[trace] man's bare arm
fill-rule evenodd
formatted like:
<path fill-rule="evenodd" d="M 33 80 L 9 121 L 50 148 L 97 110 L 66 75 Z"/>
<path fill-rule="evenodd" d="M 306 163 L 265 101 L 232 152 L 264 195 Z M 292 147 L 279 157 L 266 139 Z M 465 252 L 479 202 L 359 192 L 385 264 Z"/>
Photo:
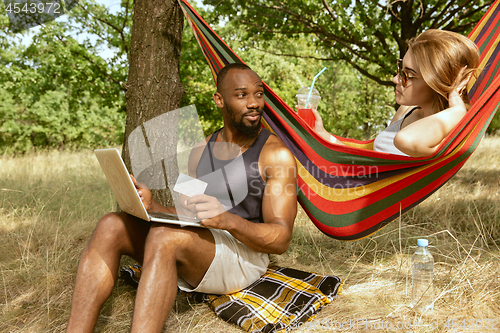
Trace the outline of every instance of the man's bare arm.
<path fill-rule="evenodd" d="M 203 219 L 202 224 L 208 227 L 227 230 L 237 239 L 252 249 L 259 252 L 281 254 L 288 248 L 291 238 L 293 225 L 297 210 L 296 181 L 296 165 L 294 156 L 277 138 L 272 137 L 273 142 L 263 148 L 259 162 L 261 171 L 266 176 L 266 184 L 262 204 L 263 223 L 254 223 L 224 210 L 218 201 L 211 197 L 203 195 L 191 198 L 189 203 L 196 203 L 196 209 L 198 213 L 198 218 Z"/>

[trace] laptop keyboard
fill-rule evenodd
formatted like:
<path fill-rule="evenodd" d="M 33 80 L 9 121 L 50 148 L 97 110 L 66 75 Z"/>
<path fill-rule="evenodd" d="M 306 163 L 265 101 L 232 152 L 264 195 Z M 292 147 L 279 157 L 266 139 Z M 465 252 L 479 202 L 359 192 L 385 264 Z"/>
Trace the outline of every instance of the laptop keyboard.
<path fill-rule="evenodd" d="M 180 221 L 178 220 L 184 221 L 197 222 L 201 222 L 196 218 L 194 218 L 186 216 L 179 216 L 175 214 L 173 214 L 162 212 L 148 212 L 148 214 L 152 217 L 163 219 L 167 219 L 171 220 Z"/>

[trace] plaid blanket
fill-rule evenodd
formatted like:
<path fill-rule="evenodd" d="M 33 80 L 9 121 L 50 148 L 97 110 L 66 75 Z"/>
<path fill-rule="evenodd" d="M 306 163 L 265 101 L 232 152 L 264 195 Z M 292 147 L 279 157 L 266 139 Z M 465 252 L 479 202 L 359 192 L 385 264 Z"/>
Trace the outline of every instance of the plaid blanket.
<path fill-rule="evenodd" d="M 293 269 L 280 267 L 270 267 L 264 275 L 254 283 L 241 291 L 227 295 L 209 295 L 203 294 L 201 300 L 208 302 L 218 316 L 222 319 L 237 325 L 247 332 L 271 332 L 299 326 L 299 324 L 307 321 L 320 311 L 324 306 L 332 301 L 341 292 L 342 280 L 335 276 L 325 276 Z M 191 295 L 196 299 L 198 295 Z"/>
<path fill-rule="evenodd" d="M 336 298 L 341 291 L 342 283 L 341 279 L 335 276 L 324 276 L 289 268 L 277 267 L 269 267 L 266 273 L 257 281 L 241 291 L 227 295 L 215 295 L 196 293 L 189 294 L 190 298 L 198 302 L 207 302 L 221 319 L 239 326 L 247 332 L 270 332 L 297 327 L 302 323 L 308 321 L 326 305 Z M 132 272 L 136 272 L 138 265 L 122 268 L 121 277 L 129 281 L 128 275 Z"/>

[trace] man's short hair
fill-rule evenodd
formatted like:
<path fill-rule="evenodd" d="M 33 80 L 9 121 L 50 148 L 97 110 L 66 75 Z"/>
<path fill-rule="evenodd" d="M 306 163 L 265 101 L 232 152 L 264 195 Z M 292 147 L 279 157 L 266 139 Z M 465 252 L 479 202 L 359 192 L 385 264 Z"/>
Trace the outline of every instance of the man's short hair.
<path fill-rule="evenodd" d="M 216 86 L 219 93 L 221 92 L 220 89 L 227 73 L 232 69 L 246 69 L 251 70 L 251 68 L 245 64 L 241 63 L 230 63 L 224 67 L 220 70 L 217 76 L 217 82 Z"/>

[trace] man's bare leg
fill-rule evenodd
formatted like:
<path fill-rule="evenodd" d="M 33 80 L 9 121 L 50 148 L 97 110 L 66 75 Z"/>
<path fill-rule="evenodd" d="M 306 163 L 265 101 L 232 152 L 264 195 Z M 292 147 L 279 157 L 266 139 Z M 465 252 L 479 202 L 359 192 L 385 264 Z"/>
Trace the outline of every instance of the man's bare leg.
<path fill-rule="evenodd" d="M 177 278 L 178 274 L 191 285 L 196 286 L 201 282 L 215 255 L 215 246 L 213 237 L 209 229 L 193 228 L 184 228 L 161 225 L 155 225 L 151 229 L 147 238 L 142 272 L 136 298 L 131 332 L 160 332 L 175 301 L 177 290 Z"/>
<path fill-rule="evenodd" d="M 143 258 L 145 241 L 150 227 L 149 223 L 132 217 L 126 214 L 116 214 L 112 213 L 104 216 L 100 219 L 90 241 L 83 253 L 79 264 L 73 296 L 70 318 L 68 323 L 67 332 L 93 332 L 102 306 L 109 297 L 116 282 L 121 255 L 126 254 L 141 262 Z"/>

